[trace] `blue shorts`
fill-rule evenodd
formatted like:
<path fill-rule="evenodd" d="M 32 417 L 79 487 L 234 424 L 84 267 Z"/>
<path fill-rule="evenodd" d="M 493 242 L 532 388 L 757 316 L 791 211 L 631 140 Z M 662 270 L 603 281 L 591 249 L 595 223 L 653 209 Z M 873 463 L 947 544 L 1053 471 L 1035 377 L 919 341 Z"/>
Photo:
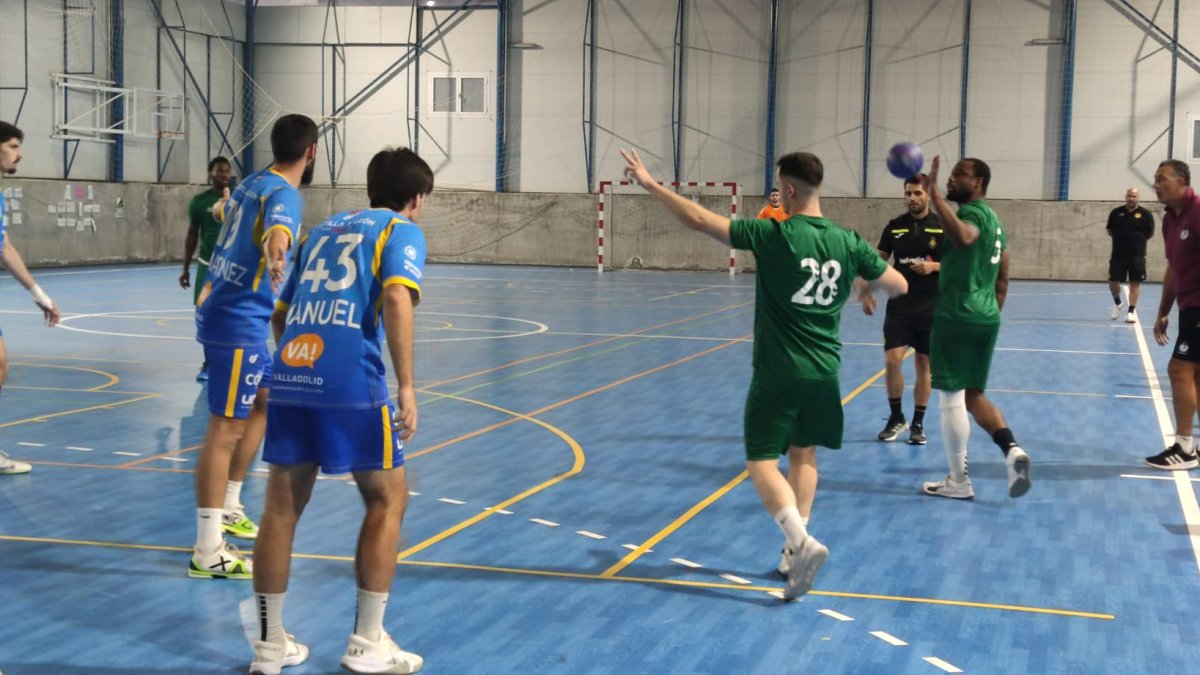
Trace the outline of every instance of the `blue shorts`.
<path fill-rule="evenodd" d="M 363 409 L 297 407 L 278 404 L 269 404 L 263 458 L 267 463 L 284 465 L 319 464 L 323 473 L 334 474 L 361 471 L 394 469 L 405 465 L 403 443 L 392 428 L 393 408 L 389 405 Z"/>
<path fill-rule="evenodd" d="M 221 347 L 204 345 L 204 354 L 209 373 L 208 392 L 209 411 L 214 415 L 228 418 L 243 419 L 247 418 L 259 388 L 269 388 L 272 376 L 272 358 L 266 344 L 260 347 L 248 348 Z"/>

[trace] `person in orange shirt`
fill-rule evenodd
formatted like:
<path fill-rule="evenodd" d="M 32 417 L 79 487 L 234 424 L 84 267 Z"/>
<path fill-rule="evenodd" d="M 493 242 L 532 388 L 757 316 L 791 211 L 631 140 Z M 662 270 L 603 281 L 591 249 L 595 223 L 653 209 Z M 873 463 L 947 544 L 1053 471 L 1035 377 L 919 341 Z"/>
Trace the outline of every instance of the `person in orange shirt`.
<path fill-rule="evenodd" d="M 781 203 L 779 188 L 773 188 L 769 194 L 769 204 L 763 207 L 759 212 L 757 216 L 758 219 L 774 219 L 779 222 L 786 221 L 789 217 Z"/>

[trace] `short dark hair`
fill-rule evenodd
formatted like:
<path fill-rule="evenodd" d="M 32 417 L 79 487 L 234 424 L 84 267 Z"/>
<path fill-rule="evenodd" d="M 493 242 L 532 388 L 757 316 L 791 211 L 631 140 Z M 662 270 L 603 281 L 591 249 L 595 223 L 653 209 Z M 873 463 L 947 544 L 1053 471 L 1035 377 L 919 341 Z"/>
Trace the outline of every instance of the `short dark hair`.
<path fill-rule="evenodd" d="M 0 121 L 0 143 L 5 143 L 14 138 L 22 142 L 24 138 L 24 134 L 22 130 L 11 123 Z"/>
<path fill-rule="evenodd" d="M 416 195 L 429 195 L 434 187 L 434 175 L 428 164 L 414 152 L 406 147 L 395 148 L 388 147 L 375 154 L 367 167 L 367 190 L 371 208 L 388 208 L 401 211 Z"/>
<path fill-rule="evenodd" d="M 768 194 L 779 193 L 780 191 L 781 190 L 777 187 L 772 187 L 768 193 Z"/>
<path fill-rule="evenodd" d="M 922 179 L 925 174 L 919 173 L 907 178 L 903 182 L 903 186 L 906 187 L 910 185 L 915 185 L 922 186 Z"/>
<path fill-rule="evenodd" d="M 270 139 L 274 161 L 278 163 L 290 163 L 302 160 L 308 148 L 317 142 L 319 133 L 316 123 L 310 118 L 304 115 L 296 114 L 288 114 L 278 119 L 273 126 Z"/>
<path fill-rule="evenodd" d="M 1182 161 L 1174 159 L 1168 159 L 1159 163 L 1159 168 L 1166 167 L 1170 167 L 1178 178 L 1182 179 L 1185 185 L 1190 185 L 1190 168 L 1188 164 Z"/>
<path fill-rule="evenodd" d="M 981 179 L 982 183 L 982 192 L 986 194 L 990 183 L 991 177 L 990 167 L 981 159 L 967 157 L 961 161 L 968 161 L 972 163 L 972 173 L 975 178 Z"/>
<path fill-rule="evenodd" d="M 220 164 L 224 164 L 232 167 L 230 160 L 223 156 L 216 156 L 209 161 L 207 170 L 210 174 L 216 166 Z"/>
<path fill-rule="evenodd" d="M 819 188 L 823 180 L 824 169 L 821 160 L 814 154 L 806 152 L 793 152 L 783 156 L 778 160 L 777 165 L 780 175 L 800 181 L 814 188 Z"/>

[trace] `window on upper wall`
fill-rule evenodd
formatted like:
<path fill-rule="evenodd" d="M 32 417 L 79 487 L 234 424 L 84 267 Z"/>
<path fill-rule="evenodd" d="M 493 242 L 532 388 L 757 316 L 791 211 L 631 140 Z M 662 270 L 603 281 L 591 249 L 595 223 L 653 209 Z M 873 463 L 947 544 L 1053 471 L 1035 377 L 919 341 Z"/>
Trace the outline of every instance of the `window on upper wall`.
<path fill-rule="evenodd" d="M 1188 162 L 1200 162 L 1200 115 L 1194 114 L 1189 115 L 1189 127 Z"/>
<path fill-rule="evenodd" d="M 488 116 L 488 74 L 441 74 L 437 75 L 431 74 L 429 79 L 430 85 L 431 114 L 435 116 Z"/>

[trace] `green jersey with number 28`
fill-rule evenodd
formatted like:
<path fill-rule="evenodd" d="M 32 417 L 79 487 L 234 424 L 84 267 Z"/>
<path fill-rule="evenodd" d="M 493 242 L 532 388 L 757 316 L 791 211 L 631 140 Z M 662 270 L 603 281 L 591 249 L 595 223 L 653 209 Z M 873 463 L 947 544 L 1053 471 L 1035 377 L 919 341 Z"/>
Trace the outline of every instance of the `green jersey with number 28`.
<path fill-rule="evenodd" d="M 794 215 L 786 221 L 760 220 L 732 220 L 730 227 L 731 242 L 735 248 L 754 252 L 757 264 L 754 353 L 753 360 L 755 369 L 768 369 L 777 375 L 806 379 L 838 379 L 840 364 L 840 344 L 839 334 L 841 310 L 851 293 L 851 285 L 857 276 L 872 282 L 885 272 L 887 264 L 869 244 L 858 235 L 824 218 Z"/>

